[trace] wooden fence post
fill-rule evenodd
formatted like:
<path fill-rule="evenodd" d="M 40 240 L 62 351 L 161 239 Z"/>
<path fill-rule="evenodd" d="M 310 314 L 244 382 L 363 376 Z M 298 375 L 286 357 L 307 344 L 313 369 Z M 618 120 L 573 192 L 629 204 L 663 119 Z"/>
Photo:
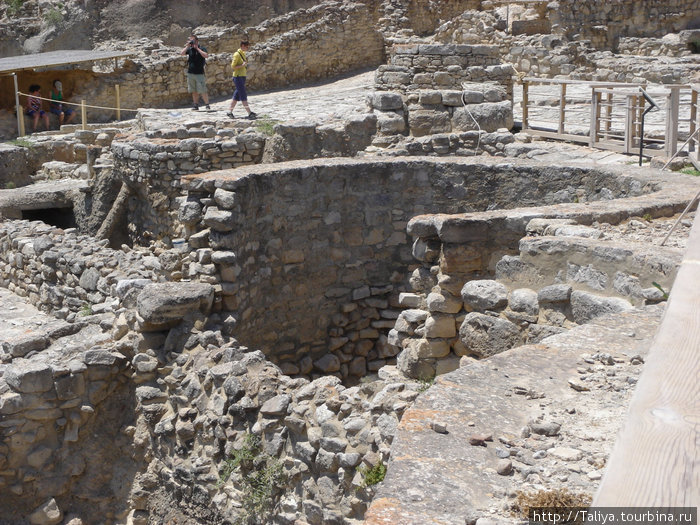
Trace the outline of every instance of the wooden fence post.
<path fill-rule="evenodd" d="M 116 117 L 118 121 L 121 119 L 120 104 L 120 85 L 116 83 L 115 87 L 116 95 Z"/>
<path fill-rule="evenodd" d="M 87 129 L 86 116 L 86 103 L 85 99 L 81 99 L 81 110 L 82 124 L 82 128 L 83 130 Z"/>

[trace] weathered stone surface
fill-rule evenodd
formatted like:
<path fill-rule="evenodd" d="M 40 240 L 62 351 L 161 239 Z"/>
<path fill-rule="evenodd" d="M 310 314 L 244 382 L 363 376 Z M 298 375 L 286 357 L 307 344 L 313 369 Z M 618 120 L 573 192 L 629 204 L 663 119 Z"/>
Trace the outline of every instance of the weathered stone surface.
<path fill-rule="evenodd" d="M 464 346 L 466 354 L 487 357 L 504 351 L 521 343 L 521 333 L 516 325 L 507 320 L 482 314 L 477 312 L 472 312 L 466 316 L 459 330 L 460 339 Z"/>
<path fill-rule="evenodd" d="M 633 308 L 629 301 L 616 297 L 606 297 L 598 296 L 587 292 L 575 290 L 571 295 L 571 308 L 575 323 L 582 324 L 602 315 L 627 311 Z"/>
<path fill-rule="evenodd" d="M 462 289 L 461 293 L 465 306 L 468 311 L 479 310 L 477 311 L 490 310 L 501 308 L 507 304 L 508 296 L 508 290 L 504 285 L 496 281 L 490 280 L 473 280 L 466 283 Z"/>
<path fill-rule="evenodd" d="M 564 302 L 568 302 L 571 296 L 572 288 L 570 285 L 562 284 L 555 284 L 540 289 L 537 295 L 538 302 L 542 304 Z"/>
<path fill-rule="evenodd" d="M 539 312 L 538 293 L 533 290 L 524 288 L 513 290 L 510 294 L 508 300 L 508 305 L 510 309 L 516 312 L 521 312 L 528 315 L 537 316 Z"/>
<path fill-rule="evenodd" d="M 288 395 L 280 395 L 272 398 L 265 402 L 260 409 L 261 414 L 267 415 L 278 416 L 285 415 L 291 401 L 291 397 Z"/>
<path fill-rule="evenodd" d="M 459 312 L 462 308 L 463 304 L 461 298 L 457 298 L 448 293 L 429 293 L 426 299 L 427 307 L 430 312 L 437 312 L 454 314 Z"/>
<path fill-rule="evenodd" d="M 53 389 L 53 384 L 52 369 L 49 364 L 32 361 L 16 361 L 6 369 L 3 377 L 9 386 L 16 391 L 22 393 L 41 393 Z"/>
<path fill-rule="evenodd" d="M 55 499 L 51 498 L 32 512 L 29 517 L 29 522 L 33 525 L 55 525 L 61 522 L 63 518 L 63 513 L 56 503 Z"/>
<path fill-rule="evenodd" d="M 212 285 L 201 283 L 159 283 L 147 285 L 139 295 L 137 304 L 139 315 L 146 321 L 150 323 L 165 323 L 179 320 L 189 313 L 200 310 L 206 312 L 210 308 L 214 293 Z"/>

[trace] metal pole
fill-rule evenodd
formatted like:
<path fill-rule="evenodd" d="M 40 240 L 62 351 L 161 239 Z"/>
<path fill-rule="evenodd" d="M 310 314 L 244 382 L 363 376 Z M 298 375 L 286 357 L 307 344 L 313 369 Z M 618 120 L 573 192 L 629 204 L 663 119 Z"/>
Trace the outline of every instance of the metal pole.
<path fill-rule="evenodd" d="M 17 119 L 18 133 L 18 137 L 24 136 L 23 115 L 22 107 L 21 107 L 19 99 L 19 92 L 18 85 L 17 74 L 13 72 L 12 74 L 14 82 L 15 95 Z"/>
<path fill-rule="evenodd" d="M 120 85 L 116 83 L 115 87 L 116 93 L 116 117 L 118 121 L 121 120 L 120 103 Z"/>
<path fill-rule="evenodd" d="M 81 101 L 81 110 L 82 124 L 82 128 L 83 130 L 87 129 L 86 124 L 86 102 L 83 98 Z"/>

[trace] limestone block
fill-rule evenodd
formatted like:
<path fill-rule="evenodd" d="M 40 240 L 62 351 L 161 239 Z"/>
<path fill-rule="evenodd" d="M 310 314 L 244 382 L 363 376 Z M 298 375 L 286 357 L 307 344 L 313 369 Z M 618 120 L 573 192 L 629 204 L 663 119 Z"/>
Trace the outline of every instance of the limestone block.
<path fill-rule="evenodd" d="M 464 106 L 462 98 L 462 91 L 451 90 L 449 91 L 442 91 L 442 102 L 445 106 L 460 107 Z"/>
<path fill-rule="evenodd" d="M 234 223 L 236 216 L 231 210 L 222 210 L 214 206 L 209 206 L 206 211 L 203 218 L 203 222 L 213 230 L 224 232 L 231 231 L 235 225 Z"/>
<path fill-rule="evenodd" d="M 429 314 L 429 313 L 423 310 L 417 309 L 409 309 L 401 312 L 398 319 L 402 319 L 411 324 L 416 324 L 425 322 Z"/>
<path fill-rule="evenodd" d="M 200 203 L 196 201 L 186 201 L 181 204 L 178 213 L 178 217 L 180 221 L 186 224 L 196 224 L 201 220 L 202 216 L 202 207 Z"/>
<path fill-rule="evenodd" d="M 481 310 L 491 310 L 501 308 L 507 304 L 508 292 L 507 288 L 502 284 L 493 280 L 473 280 L 466 283 L 461 291 L 462 299 L 468 311 Z"/>
<path fill-rule="evenodd" d="M 284 394 L 273 397 L 265 402 L 260 409 L 261 414 L 269 416 L 279 416 L 286 415 L 291 399 L 290 395 Z"/>
<path fill-rule="evenodd" d="M 457 332 L 455 324 L 455 318 L 451 315 L 447 315 L 433 314 L 428 316 L 425 322 L 425 336 L 428 338 L 450 338 L 456 336 Z"/>
<path fill-rule="evenodd" d="M 22 357 L 31 352 L 44 350 L 49 345 L 49 339 L 43 334 L 33 334 L 22 334 L 8 338 L 8 340 L 2 343 L 2 349 L 14 357 Z"/>
<path fill-rule="evenodd" d="M 538 293 L 537 299 L 540 304 L 556 303 L 563 302 L 568 302 L 570 298 L 572 290 L 572 286 L 565 284 L 556 284 L 542 288 Z"/>
<path fill-rule="evenodd" d="M 419 103 L 422 105 L 436 105 L 442 103 L 442 95 L 440 91 L 434 90 L 424 90 L 419 92 Z"/>
<path fill-rule="evenodd" d="M 459 312 L 462 308 L 463 304 L 461 298 L 457 298 L 448 293 L 433 293 L 428 294 L 426 301 L 428 310 L 431 312 L 438 312 L 454 314 Z"/>
<path fill-rule="evenodd" d="M 616 297 L 605 297 L 596 295 L 586 292 L 577 290 L 572 292 L 571 297 L 571 308 L 574 321 L 580 325 L 602 315 L 613 313 L 619 313 L 633 309 L 629 301 Z"/>
<path fill-rule="evenodd" d="M 534 290 L 524 288 L 513 290 L 510 294 L 508 300 L 508 305 L 511 310 L 515 312 L 519 312 L 533 316 L 537 316 L 539 312 L 538 295 Z"/>
<path fill-rule="evenodd" d="M 439 258 L 441 244 L 438 239 L 425 239 L 418 237 L 414 242 L 412 249 L 412 253 L 413 257 L 422 262 L 433 263 Z"/>
<path fill-rule="evenodd" d="M 411 339 L 408 340 L 404 350 L 414 354 L 418 359 L 435 358 L 439 358 L 448 355 L 450 351 L 450 346 L 447 341 L 435 339 L 431 340 L 425 339 Z"/>
<path fill-rule="evenodd" d="M 456 131 L 468 131 L 478 129 L 488 132 L 494 132 L 502 128 L 511 129 L 513 126 L 513 114 L 511 102 L 509 101 L 494 103 L 470 104 L 464 107 L 459 107 L 455 109 L 451 120 L 452 129 Z M 478 123 L 479 127 L 474 123 L 475 119 Z"/>
<path fill-rule="evenodd" d="M 157 324 L 181 320 L 186 314 L 197 311 L 208 312 L 212 304 L 214 292 L 212 285 L 190 282 L 192 283 L 153 283 L 146 286 L 139 295 L 137 301 L 138 313 L 146 322 Z"/>
<path fill-rule="evenodd" d="M 14 362 L 7 367 L 3 376 L 8 385 L 15 391 L 23 393 L 37 393 L 46 392 L 52 389 L 54 385 L 52 374 L 52 369 L 48 364 L 31 361 L 20 360 Z"/>
<path fill-rule="evenodd" d="M 414 292 L 430 291 L 436 283 L 436 279 L 429 269 L 424 267 L 419 267 L 412 272 L 409 282 Z"/>
<path fill-rule="evenodd" d="M 505 351 L 521 343 L 521 333 L 517 326 L 511 322 L 504 319 L 475 312 L 471 312 L 465 318 L 459 330 L 460 338 L 468 353 L 483 358 Z"/>
<path fill-rule="evenodd" d="M 377 121 L 378 131 L 383 134 L 388 135 L 401 134 L 405 132 L 406 128 L 406 120 L 402 111 L 385 111 L 387 112 L 382 112 L 377 115 Z"/>
<path fill-rule="evenodd" d="M 423 299 L 422 295 L 414 293 L 405 293 L 403 292 L 399 294 L 399 305 L 406 308 L 419 308 L 421 305 Z"/>
<path fill-rule="evenodd" d="M 55 525 L 61 522 L 63 518 L 63 513 L 56 503 L 55 499 L 52 498 L 47 501 L 34 510 L 29 516 L 29 522 L 33 525 Z"/>
<path fill-rule="evenodd" d="M 422 378 L 433 377 L 435 374 L 435 366 L 431 360 L 422 359 L 419 357 L 415 347 L 410 345 L 401 352 L 397 358 L 397 367 L 400 372 L 408 377 L 417 378 Z"/>
<path fill-rule="evenodd" d="M 403 109 L 403 100 L 400 94 L 391 92 L 381 91 L 373 93 L 368 96 L 368 102 L 372 108 L 384 111 L 395 110 Z"/>
<path fill-rule="evenodd" d="M 97 285 L 99 280 L 101 276 L 100 272 L 95 268 L 87 268 L 81 275 L 79 283 L 82 288 L 89 291 L 93 291 L 97 289 Z"/>
<path fill-rule="evenodd" d="M 313 365 L 323 373 L 329 373 L 336 372 L 340 370 L 340 361 L 336 355 L 330 354 L 326 354 L 319 359 L 313 362 Z"/>
<path fill-rule="evenodd" d="M 409 112 L 408 122 L 411 135 L 418 137 L 439 133 L 446 133 L 452 131 L 452 127 L 449 114 L 445 111 L 436 111 L 432 110 L 418 109 Z"/>

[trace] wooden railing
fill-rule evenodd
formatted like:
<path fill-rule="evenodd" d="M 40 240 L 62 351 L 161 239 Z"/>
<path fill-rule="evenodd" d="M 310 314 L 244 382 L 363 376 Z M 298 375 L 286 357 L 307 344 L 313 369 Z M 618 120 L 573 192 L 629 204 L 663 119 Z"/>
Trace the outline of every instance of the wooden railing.
<path fill-rule="evenodd" d="M 700 134 L 700 84 L 691 86 L 690 122 L 690 138 L 688 147 L 690 161 L 695 165 L 696 169 L 700 170 L 700 139 L 697 134 Z"/>
<path fill-rule="evenodd" d="M 647 103 L 643 95 L 646 84 L 580 81 L 564 79 L 544 79 L 527 77 L 522 80 L 523 89 L 522 106 L 522 129 L 532 135 L 587 144 L 593 147 L 629 154 L 639 154 L 640 142 L 644 141 L 643 154 L 647 156 L 662 156 L 670 159 L 678 150 L 679 135 L 686 134 L 685 124 L 689 123 L 690 133 L 697 127 L 697 107 L 698 89 L 691 90 L 689 107 L 681 107 L 681 93 L 691 89 L 686 85 L 665 85 L 657 88 L 654 96 L 659 98 L 659 104 L 665 111 L 663 118 L 664 126 L 663 139 L 653 138 L 646 132 L 642 138 L 642 118 Z M 550 106 L 558 115 L 554 118 L 537 118 L 541 125 L 533 125 L 533 109 L 542 107 L 533 102 L 532 87 L 538 85 L 548 85 L 554 87 L 559 100 L 557 109 Z M 589 97 L 585 102 L 569 103 L 572 86 L 589 90 Z M 578 130 L 572 131 L 574 125 L 571 115 L 579 113 Z M 681 118 L 681 108 L 684 114 L 690 113 L 690 118 Z"/>

